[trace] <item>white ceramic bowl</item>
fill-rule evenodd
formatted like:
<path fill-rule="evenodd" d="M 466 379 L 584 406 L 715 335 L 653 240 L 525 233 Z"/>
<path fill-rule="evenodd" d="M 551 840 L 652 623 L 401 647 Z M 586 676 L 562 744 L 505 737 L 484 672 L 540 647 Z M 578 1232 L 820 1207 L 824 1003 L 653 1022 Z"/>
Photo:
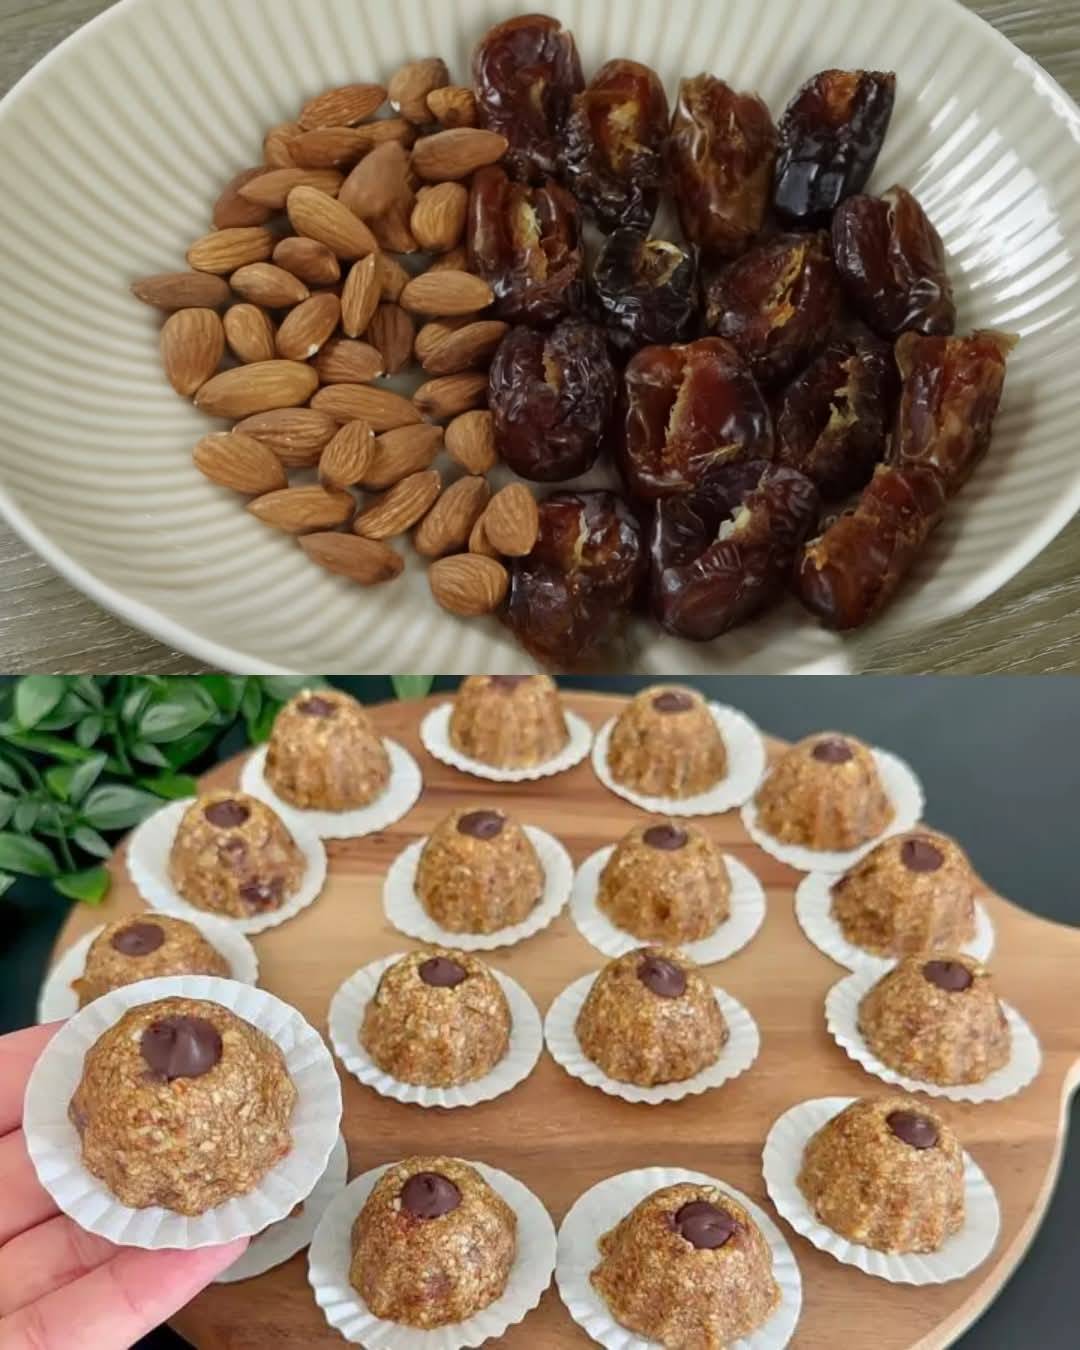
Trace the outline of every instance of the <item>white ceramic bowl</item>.
<path fill-rule="evenodd" d="M 439 52 L 466 79 L 472 45 L 490 23 L 529 7 L 510 0 L 121 0 L 44 60 L 0 106 L 0 157 L 6 168 L 0 219 L 0 362 L 0 505 L 14 526 L 66 577 L 106 607 L 204 661 L 233 670 L 520 671 L 531 664 L 497 621 L 459 622 L 433 607 L 418 559 L 399 583 L 365 592 L 318 570 L 293 543 L 250 518 L 235 498 L 194 472 L 189 450 L 212 425 L 170 391 L 156 353 L 159 316 L 128 295 L 132 279 L 183 266 L 184 249 L 207 228 L 209 207 L 230 175 L 256 161 L 264 129 L 291 116 L 305 97 L 337 82 L 386 77 L 405 59 Z M 905 183 L 921 198 L 945 237 L 965 328 L 992 326 L 1022 333 L 991 455 L 954 507 L 899 601 L 871 632 L 875 641 L 960 613 L 985 598 L 1035 557 L 1080 507 L 1080 462 L 1074 443 L 1080 408 L 1076 355 L 1080 341 L 1080 112 L 1048 75 L 953 0 L 698 0 L 544 0 L 576 34 L 587 73 L 614 55 L 635 56 L 657 67 L 668 85 L 706 68 L 765 96 L 777 117 L 803 79 L 834 64 L 897 70 L 898 110 L 873 185 Z M 641 624 L 623 668 L 644 672 L 841 670 L 858 663 L 863 637 L 844 641 L 820 630 L 792 603 L 762 622 L 703 648 L 681 643 Z"/>

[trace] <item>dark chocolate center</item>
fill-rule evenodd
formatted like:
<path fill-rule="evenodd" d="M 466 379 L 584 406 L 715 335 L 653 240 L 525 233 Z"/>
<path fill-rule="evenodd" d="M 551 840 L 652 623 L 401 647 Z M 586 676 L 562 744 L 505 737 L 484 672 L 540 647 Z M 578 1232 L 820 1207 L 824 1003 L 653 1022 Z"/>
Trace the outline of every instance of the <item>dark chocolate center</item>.
<path fill-rule="evenodd" d="M 815 746 L 812 753 L 814 759 L 824 763 L 835 764 L 846 763 L 854 757 L 854 752 L 848 743 L 840 739 L 834 738 L 820 741 Z"/>
<path fill-rule="evenodd" d="M 932 1120 L 914 1111 L 898 1110 L 889 1114 L 886 1119 L 886 1123 L 895 1137 L 917 1150 L 924 1150 L 934 1147 L 938 1140 L 938 1129 Z"/>
<path fill-rule="evenodd" d="M 922 972 L 926 980 L 940 989 L 949 992 L 959 992 L 967 989 L 973 984 L 973 977 L 969 969 L 962 962 L 946 960 L 932 960 L 923 965 Z"/>
<path fill-rule="evenodd" d="M 147 1027 L 141 1037 L 140 1050 L 144 1060 L 153 1074 L 167 1081 L 183 1078 L 197 1078 L 209 1072 L 222 1058 L 222 1042 L 218 1029 L 209 1021 L 200 1017 L 176 1016 L 161 1019 Z"/>
<path fill-rule="evenodd" d="M 505 823 L 505 817 L 496 811 L 482 810 L 468 813 L 460 818 L 457 827 L 459 833 L 471 837 L 483 840 L 493 839 L 501 833 Z"/>
<path fill-rule="evenodd" d="M 944 864 L 944 856 L 940 849 L 929 840 L 921 837 L 914 837 L 903 842 L 900 855 L 902 864 L 909 870 L 916 873 L 931 873 L 939 869 Z"/>
<path fill-rule="evenodd" d="M 649 954 L 643 957 L 638 966 L 637 973 L 639 980 L 652 992 L 661 998 L 678 998 L 686 991 L 686 977 L 684 971 L 674 963 L 664 958 Z"/>
<path fill-rule="evenodd" d="M 325 698 L 315 695 L 306 699 L 301 703 L 297 705 L 297 711 L 303 715 L 324 718 L 333 716 L 336 711 L 336 705 Z"/>
<path fill-rule="evenodd" d="M 680 1208 L 672 1217 L 673 1226 L 678 1233 L 696 1249 L 712 1250 L 723 1246 L 736 1233 L 738 1226 L 730 1214 L 708 1201 L 691 1201 Z"/>
<path fill-rule="evenodd" d="M 653 700 L 652 706 L 658 713 L 667 714 L 689 711 L 694 705 L 694 700 L 689 694 L 679 691 L 666 691 L 656 696 Z"/>
<path fill-rule="evenodd" d="M 250 815 L 250 809 L 246 804 L 232 799 L 226 799 L 208 804 L 204 809 L 204 815 L 207 821 L 216 827 L 225 828 L 233 828 L 243 825 L 248 819 Z"/>
<path fill-rule="evenodd" d="M 651 827 L 644 832 L 643 839 L 648 846 L 654 849 L 664 851 L 676 851 L 684 848 L 689 838 L 685 831 L 679 827 L 671 824 L 664 824 Z"/>
<path fill-rule="evenodd" d="M 253 881 L 240 887 L 238 893 L 241 900 L 253 913 L 263 912 L 279 906 L 283 897 L 284 883 L 282 878 L 277 877 L 267 881 Z"/>
<path fill-rule="evenodd" d="M 467 970 L 456 961 L 448 957 L 436 956 L 423 962 L 418 968 L 419 977 L 428 986 L 438 988 L 453 988 L 464 982 L 467 977 Z"/>
<path fill-rule="evenodd" d="M 111 946 L 120 954 L 135 957 L 147 955 L 161 947 L 165 940 L 164 930 L 157 924 L 150 922 L 135 922 L 115 933 L 111 939 Z"/>
<path fill-rule="evenodd" d="M 461 1193 L 454 1183 L 439 1173 L 421 1172 L 410 1178 L 403 1186 L 400 1197 L 403 1209 L 413 1217 L 428 1220 L 444 1216 L 457 1208 L 461 1202 Z"/>

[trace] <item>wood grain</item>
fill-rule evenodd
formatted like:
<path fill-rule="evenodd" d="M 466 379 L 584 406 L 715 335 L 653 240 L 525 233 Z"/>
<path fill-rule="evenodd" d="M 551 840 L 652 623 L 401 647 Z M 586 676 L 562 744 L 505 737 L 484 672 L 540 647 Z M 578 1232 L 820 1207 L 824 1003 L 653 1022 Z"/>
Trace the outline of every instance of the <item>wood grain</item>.
<path fill-rule="evenodd" d="M 768 891 L 766 924 L 748 948 L 710 971 L 713 979 L 750 1008 L 762 1031 L 762 1053 L 750 1072 L 716 1091 L 661 1107 L 633 1106 L 571 1080 L 546 1053 L 530 1078 L 509 1095 L 478 1107 L 437 1113 L 385 1100 L 343 1074 L 350 1176 L 412 1152 L 440 1152 L 484 1160 L 518 1176 L 535 1190 L 559 1221 L 577 1196 L 606 1175 L 647 1165 L 686 1166 L 728 1181 L 771 1210 L 760 1174 L 760 1150 L 770 1124 L 788 1107 L 809 1097 L 888 1091 L 850 1061 L 825 1032 L 823 1001 L 828 988 L 846 973 L 808 943 L 793 917 L 793 891 L 799 876 L 752 845 L 734 812 L 708 822 L 717 839 L 758 874 Z M 1043 1045 L 1044 1072 L 1018 1097 L 994 1105 L 937 1104 L 993 1182 L 1002 1207 L 1002 1237 L 989 1263 L 962 1281 L 921 1290 L 885 1284 L 837 1263 L 784 1226 L 805 1282 L 803 1315 L 793 1345 L 800 1350 L 832 1350 L 841 1334 L 850 1345 L 878 1350 L 926 1350 L 948 1344 L 984 1310 L 1021 1258 L 1046 1208 L 1060 1162 L 1067 1101 L 1080 1080 L 1080 933 L 1034 918 L 1002 899 L 990 898 L 998 942 L 994 962 L 1000 993 L 1029 1019 Z M 414 945 L 387 925 L 380 904 L 381 880 L 390 862 L 407 843 L 427 833 L 455 804 L 497 804 L 561 837 L 577 863 L 640 820 L 640 812 L 602 788 L 587 763 L 552 781 L 495 787 L 441 766 L 421 749 L 417 728 L 432 701 L 372 708 L 378 727 L 417 754 L 426 781 L 422 800 L 406 819 L 378 837 L 329 844 L 330 877 L 324 894 L 298 918 L 255 939 L 264 986 L 294 1004 L 324 1033 L 330 996 L 354 968 Z M 209 1289 L 174 1319 L 177 1328 L 202 1350 L 341 1345 L 311 1298 L 303 1255 L 255 1281 Z M 604 963 L 564 914 L 549 929 L 515 948 L 494 954 L 491 962 L 524 985 L 544 1012 L 566 984 Z M 539 1309 L 497 1343 L 508 1350 L 572 1350 L 589 1345 L 551 1289 Z M 76 909 L 60 940 L 63 948 L 97 924 L 143 907 L 116 862 L 117 883 L 104 910 Z M 569 695 L 566 702 L 598 728 L 623 702 L 596 695 Z M 207 784 L 235 783 L 240 763 L 234 761 L 207 775 Z"/>

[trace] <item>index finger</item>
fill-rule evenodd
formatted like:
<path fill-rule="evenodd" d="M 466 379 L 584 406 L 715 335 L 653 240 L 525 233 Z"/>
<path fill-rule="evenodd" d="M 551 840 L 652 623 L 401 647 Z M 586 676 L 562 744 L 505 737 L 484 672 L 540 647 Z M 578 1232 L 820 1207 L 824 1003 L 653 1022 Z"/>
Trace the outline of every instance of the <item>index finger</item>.
<path fill-rule="evenodd" d="M 47 1044 L 63 1024 L 57 1023 L 33 1027 L 0 1037 L 0 1136 L 19 1128 L 22 1119 L 25 1087 L 31 1070 Z"/>

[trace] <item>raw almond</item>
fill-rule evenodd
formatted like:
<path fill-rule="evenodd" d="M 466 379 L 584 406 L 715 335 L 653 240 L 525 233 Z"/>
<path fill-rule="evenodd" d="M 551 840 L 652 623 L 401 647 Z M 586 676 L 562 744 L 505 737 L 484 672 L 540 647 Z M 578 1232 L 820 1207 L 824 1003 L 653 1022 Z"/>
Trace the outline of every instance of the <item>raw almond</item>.
<path fill-rule="evenodd" d="M 247 364 L 273 360 L 276 354 L 276 331 L 274 323 L 267 313 L 257 305 L 246 303 L 232 306 L 224 316 L 224 331 L 229 348 L 241 363 Z"/>
<path fill-rule="evenodd" d="M 498 457 L 495 441 L 493 417 L 489 410 L 476 410 L 464 413 L 451 421 L 445 432 L 445 444 L 450 457 L 470 474 L 485 474 L 495 467 Z"/>
<path fill-rule="evenodd" d="M 351 260 L 363 257 L 376 251 L 378 244 L 368 227 L 344 205 L 336 199 L 309 187 L 297 187 L 289 194 L 287 205 L 290 220 L 297 234 L 315 239 L 329 247 L 340 259 Z"/>
<path fill-rule="evenodd" d="M 410 218 L 415 202 L 415 198 L 411 190 L 407 190 L 391 207 L 386 213 L 371 220 L 370 227 L 380 247 L 392 253 L 409 254 L 417 252 L 419 247 L 409 227 Z"/>
<path fill-rule="evenodd" d="M 299 186 L 307 186 L 336 197 L 344 180 L 343 175 L 335 169 L 305 169 L 293 167 L 286 167 L 269 170 L 261 170 L 240 186 L 239 195 L 243 199 L 266 208 L 268 212 L 284 210 L 290 190 Z"/>
<path fill-rule="evenodd" d="M 456 247 L 461 241 L 465 227 L 469 198 L 468 190 L 458 182 L 449 182 L 420 190 L 410 220 L 410 230 L 422 250 L 435 253 L 444 253 Z"/>
<path fill-rule="evenodd" d="M 497 348 L 509 329 L 509 325 L 503 322 L 492 320 L 466 323 L 449 332 L 440 324 L 426 326 L 438 330 L 425 336 L 423 329 L 417 338 L 417 351 L 426 372 L 435 375 L 449 375 L 490 364 Z"/>
<path fill-rule="evenodd" d="M 433 420 L 443 420 L 455 417 L 486 402 L 489 385 L 488 375 L 484 372 L 465 372 L 458 374 L 437 378 L 422 385 L 414 395 L 414 403 L 424 417 Z"/>
<path fill-rule="evenodd" d="M 399 69 L 389 81 L 388 94 L 392 108 L 414 124 L 423 125 L 432 121 L 427 102 L 427 96 L 431 91 L 446 86 L 449 81 L 449 73 L 445 62 L 438 58 L 429 58 L 411 62 Z"/>
<path fill-rule="evenodd" d="M 340 428 L 324 449 L 319 460 L 319 480 L 327 487 L 342 489 L 354 486 L 362 482 L 370 467 L 375 454 L 375 439 L 369 423 L 361 421 L 354 421 Z"/>
<path fill-rule="evenodd" d="M 356 504 L 348 492 L 328 491 L 319 485 L 306 485 L 277 491 L 255 498 L 246 508 L 263 523 L 291 534 L 301 534 L 331 529 L 346 524 L 352 519 Z"/>
<path fill-rule="evenodd" d="M 475 524 L 469 538 L 468 547 L 469 553 L 476 554 L 492 558 L 498 558 L 498 553 L 491 544 L 487 537 L 484 522 L 484 518 L 482 515 Z"/>
<path fill-rule="evenodd" d="M 459 86 L 449 86 L 433 89 L 427 96 L 427 105 L 430 117 L 446 128 L 476 127 L 478 119 L 477 105 L 472 89 Z"/>
<path fill-rule="evenodd" d="M 475 128 L 457 128 L 438 132 L 419 140 L 413 148 L 412 161 L 413 170 L 421 179 L 431 182 L 441 182 L 464 179 L 478 169 L 497 163 L 508 150 L 508 140 L 498 133 Z"/>
<path fill-rule="evenodd" d="M 167 378 L 176 392 L 185 397 L 192 397 L 218 370 L 224 353 L 225 337 L 221 318 L 215 310 L 204 308 L 179 310 L 168 317 L 162 329 L 160 342 L 163 364 Z"/>
<path fill-rule="evenodd" d="M 387 90 L 380 85 L 357 83 L 328 90 L 306 102 L 300 113 L 300 125 L 305 129 L 325 127 L 352 126 L 373 116 L 386 101 Z"/>
<path fill-rule="evenodd" d="M 417 360 L 423 365 L 449 338 L 474 321 L 471 315 L 457 318 L 443 318 L 427 322 L 417 332 L 414 344 L 414 352 Z"/>
<path fill-rule="evenodd" d="M 402 117 L 380 119 L 370 122 L 356 129 L 364 143 L 364 153 L 368 153 L 379 145 L 392 141 L 397 141 L 407 149 L 412 146 L 416 138 L 416 128 Z"/>
<path fill-rule="evenodd" d="M 262 227 L 242 227 L 218 230 L 196 241 L 187 252 L 187 261 L 195 270 L 219 274 L 229 274 L 242 267 L 264 261 L 271 256 L 276 240 L 272 232 Z"/>
<path fill-rule="evenodd" d="M 275 248 L 272 258 L 275 264 L 290 272 L 310 287 L 335 285 L 340 279 L 341 271 L 337 257 L 329 247 L 315 240 L 298 236 L 290 236 L 280 241 Z"/>
<path fill-rule="evenodd" d="M 265 168 L 259 167 L 241 172 L 228 183 L 215 204 L 212 215 L 213 223 L 216 229 L 258 226 L 266 222 L 272 213 L 267 205 L 244 196 L 241 189 L 265 173 Z"/>
<path fill-rule="evenodd" d="M 396 484 L 358 515 L 353 524 L 354 533 L 373 539 L 385 539 L 404 534 L 426 515 L 438 497 L 441 490 L 441 478 L 437 470 L 426 470 L 409 476 Z"/>
<path fill-rule="evenodd" d="M 366 385 L 335 384 L 327 386 L 319 390 L 312 400 L 312 407 L 324 412 L 340 421 L 367 420 L 377 434 L 421 422 L 421 415 L 409 400 L 389 390 Z"/>
<path fill-rule="evenodd" d="M 428 273 L 435 273 L 451 271 L 469 272 L 470 268 L 466 247 L 461 246 L 435 258 L 427 269 Z"/>
<path fill-rule="evenodd" d="M 374 148 L 352 171 L 341 187 L 338 199 L 363 220 L 377 217 L 387 212 L 407 186 L 408 158 L 405 150 L 399 142 L 389 141 Z"/>
<path fill-rule="evenodd" d="M 285 308 L 298 304 L 307 299 L 310 293 L 306 285 L 291 273 L 269 262 L 261 262 L 242 267 L 231 275 L 230 284 L 235 292 L 249 302 L 268 308 Z"/>
<path fill-rule="evenodd" d="M 220 373 L 200 388 L 195 399 L 196 404 L 206 415 L 237 420 L 262 412 L 300 406 L 310 398 L 318 386 L 318 375 L 311 367 L 299 363 L 277 360 L 242 366 Z"/>
<path fill-rule="evenodd" d="M 208 436 L 199 441 L 193 452 L 193 459 L 196 466 L 206 477 L 215 483 L 246 495 L 261 495 L 287 488 L 288 482 L 284 467 L 269 448 L 253 438 L 236 432 Z"/>
<path fill-rule="evenodd" d="M 292 309 L 282 322 L 277 335 L 277 353 L 283 359 L 304 361 L 316 356 L 338 327 L 342 313 L 342 303 L 334 293 L 327 292 L 312 296 Z"/>
<path fill-rule="evenodd" d="M 361 585 L 367 586 L 380 584 L 395 579 L 404 569 L 404 559 L 388 544 L 352 535 L 332 532 L 306 535 L 298 541 L 310 559 L 326 570 Z"/>
<path fill-rule="evenodd" d="M 219 308 L 228 301 L 231 293 L 227 281 L 222 277 L 199 271 L 156 274 L 137 281 L 131 286 L 132 294 L 142 302 L 161 310 L 170 312 L 187 308 Z"/>
<path fill-rule="evenodd" d="M 382 300 L 397 302 L 410 279 L 410 275 L 398 261 L 386 253 L 378 254 L 381 291 Z"/>
<path fill-rule="evenodd" d="M 445 271 L 429 272 L 413 278 L 405 287 L 399 300 L 403 307 L 415 313 L 434 316 L 460 316 L 475 313 L 488 307 L 494 300 L 493 292 L 484 280 L 465 272 Z"/>
<path fill-rule="evenodd" d="M 412 319 L 402 308 L 392 302 L 379 305 L 367 329 L 368 340 L 381 354 L 384 374 L 397 375 L 411 363 L 415 331 Z"/>
<path fill-rule="evenodd" d="M 465 477 L 452 484 L 439 498 L 414 533 L 414 546 L 423 557 L 436 558 L 465 550 L 474 525 L 483 513 L 491 495 L 490 488 L 484 477 Z"/>
<path fill-rule="evenodd" d="M 502 605 L 508 589 L 509 579 L 506 570 L 497 560 L 478 554 L 460 554 L 434 562 L 429 570 L 429 583 L 433 597 L 442 608 L 455 615 L 463 617 L 477 617 L 493 613 Z"/>
<path fill-rule="evenodd" d="M 324 385 L 344 384 L 363 384 L 371 382 L 386 373 L 384 358 L 378 349 L 368 343 L 338 338 L 326 343 L 314 364 Z"/>
<path fill-rule="evenodd" d="M 233 430 L 262 442 L 275 453 L 283 463 L 290 467 L 308 467 L 318 463 L 323 449 L 335 435 L 339 426 L 338 421 L 326 414 L 310 408 L 292 408 L 261 413 L 241 421 Z"/>
<path fill-rule="evenodd" d="M 270 167 L 291 167 L 295 165 L 291 152 L 291 144 L 303 129 L 299 123 L 282 123 L 270 129 L 264 138 L 263 147 L 263 155 L 265 164 Z"/>
<path fill-rule="evenodd" d="M 524 484 L 512 483 L 500 490 L 491 500 L 484 514 L 484 531 L 487 539 L 499 554 L 508 557 L 523 557 L 532 552 L 539 534 L 539 516 L 537 503 L 532 493 Z"/>
<path fill-rule="evenodd" d="M 373 253 L 353 265 L 345 282 L 341 300 L 341 321 L 344 332 L 349 338 L 357 338 L 366 331 L 378 305 L 381 292 L 381 284 L 377 254 Z"/>
<path fill-rule="evenodd" d="M 289 143 L 289 151 L 295 166 L 307 169 L 334 169 L 347 170 L 357 163 L 370 147 L 369 139 L 362 130 L 346 127 L 329 127 L 302 132 Z"/>
<path fill-rule="evenodd" d="M 440 427 L 422 423 L 387 432 L 377 437 L 375 455 L 363 481 L 363 487 L 376 491 L 382 491 L 414 473 L 430 468 L 443 446 L 443 435 Z"/>

